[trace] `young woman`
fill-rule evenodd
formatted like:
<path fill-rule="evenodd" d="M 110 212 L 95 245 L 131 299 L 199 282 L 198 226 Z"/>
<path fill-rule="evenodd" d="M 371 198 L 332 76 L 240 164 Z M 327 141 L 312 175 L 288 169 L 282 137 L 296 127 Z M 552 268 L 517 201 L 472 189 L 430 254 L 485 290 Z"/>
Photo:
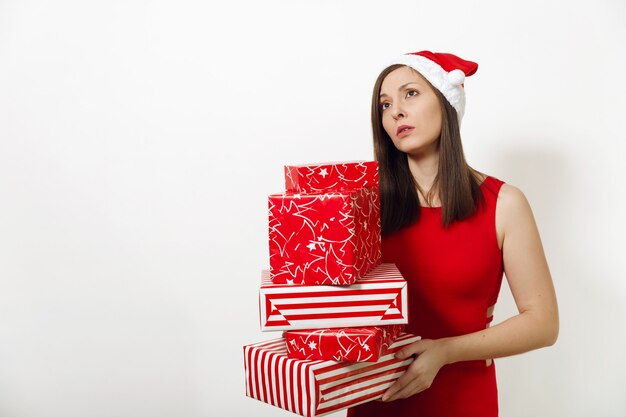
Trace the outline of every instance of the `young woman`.
<path fill-rule="evenodd" d="M 464 78 L 475 73 L 478 65 L 450 54 L 423 51 L 401 56 L 382 72 L 375 83 L 372 105 L 372 117 L 375 157 L 379 164 L 383 242 L 383 262 L 395 263 L 409 283 L 409 317 L 408 332 L 422 336 L 421 340 L 404 348 L 395 355 L 400 358 L 416 357 L 409 368 L 385 393 L 381 401 L 374 401 L 349 409 L 348 417 L 381 416 L 457 417 L 462 416 L 490 417 L 499 415 L 494 358 L 513 355 L 554 344 L 558 334 L 558 312 L 555 292 L 537 228 L 529 203 L 520 189 L 471 168 L 465 161 L 460 136 L 460 125 L 465 107 Z M 504 272 L 520 313 L 507 320 L 489 327 Z"/>

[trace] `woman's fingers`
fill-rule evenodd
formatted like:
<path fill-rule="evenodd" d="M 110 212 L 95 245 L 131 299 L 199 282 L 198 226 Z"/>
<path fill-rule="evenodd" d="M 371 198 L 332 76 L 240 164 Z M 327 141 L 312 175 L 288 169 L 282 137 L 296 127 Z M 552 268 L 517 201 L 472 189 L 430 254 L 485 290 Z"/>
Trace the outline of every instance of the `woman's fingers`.
<path fill-rule="evenodd" d="M 430 387 L 430 383 L 426 381 L 423 375 L 419 374 L 416 369 L 409 368 L 385 393 L 382 398 L 383 401 L 392 401 L 398 399 L 405 398 L 422 391 Z"/>
<path fill-rule="evenodd" d="M 395 356 L 399 359 L 404 359 L 414 355 L 418 357 L 384 394 L 382 398 L 383 401 L 392 401 L 401 398 L 405 398 L 429 388 L 442 365 L 434 353 L 435 341 L 427 339 L 413 343 L 397 352 Z"/>
<path fill-rule="evenodd" d="M 409 373 L 409 368 L 396 380 L 392 386 L 388 388 L 386 392 L 383 394 L 382 401 L 386 401 L 390 400 L 394 397 L 396 393 L 402 390 L 406 385 L 410 383 L 413 378 L 413 375 Z"/>
<path fill-rule="evenodd" d="M 413 362 L 408 368 L 383 395 L 382 400 L 385 401 L 397 392 L 401 390 L 417 376 L 417 373 Z M 413 355 L 417 355 L 425 350 L 424 347 L 423 340 L 419 340 L 399 350 L 395 355 L 396 359 L 405 359 Z"/>
<path fill-rule="evenodd" d="M 395 357 L 398 359 L 405 359 L 413 355 L 418 355 L 424 352 L 428 345 L 429 340 L 419 340 L 413 343 L 412 343 L 396 352 Z"/>
<path fill-rule="evenodd" d="M 392 401 L 407 398 L 413 395 L 425 390 L 431 387 L 420 379 L 418 378 L 411 381 L 400 390 L 395 393 L 392 397 L 391 397 L 386 401 Z"/>
<path fill-rule="evenodd" d="M 417 380 L 420 375 L 417 369 L 415 361 L 407 369 L 383 395 L 382 400 L 386 401 L 395 399 L 397 393 L 403 391 L 406 387 L 411 385 L 413 381 Z"/>

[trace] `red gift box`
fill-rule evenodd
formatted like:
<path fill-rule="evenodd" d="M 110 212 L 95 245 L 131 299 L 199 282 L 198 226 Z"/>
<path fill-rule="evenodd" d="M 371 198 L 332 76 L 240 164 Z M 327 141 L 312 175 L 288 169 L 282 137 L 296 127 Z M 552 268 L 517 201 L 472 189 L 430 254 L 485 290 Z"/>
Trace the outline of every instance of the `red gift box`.
<path fill-rule="evenodd" d="M 276 284 L 271 281 L 267 270 L 263 270 L 259 298 L 260 318 L 262 331 L 374 326 L 408 323 L 407 283 L 394 264 L 383 263 L 364 276 L 358 279 L 355 284 L 346 286 L 310 285 L 292 285 Z"/>
<path fill-rule="evenodd" d="M 374 186 L 378 189 L 378 163 L 375 161 L 350 161 L 346 162 L 324 163 L 298 165 L 289 165 L 285 166 L 285 182 L 287 191 L 300 192 L 312 192 L 360 188 Z"/>
<path fill-rule="evenodd" d="M 393 325 L 389 326 L 351 328 L 306 330 L 295 330 L 283 332 L 287 347 L 288 357 L 293 359 L 316 360 L 327 360 L 357 362 L 376 362 L 402 332 L 404 325 Z"/>
<path fill-rule="evenodd" d="M 377 362 L 364 362 L 358 363 L 327 361 L 310 361 L 288 358 L 285 340 L 281 338 L 255 344 L 244 346 L 244 362 L 246 382 L 246 395 L 250 397 L 306 417 L 320 416 L 376 399 L 381 398 L 383 394 L 408 367 L 413 360 L 413 356 L 404 360 L 395 359 L 394 355 L 397 350 L 421 338 L 405 333 L 400 336 Z"/>
<path fill-rule="evenodd" d="M 326 193 L 302 194 L 287 193 L 270 195 L 268 199 L 269 215 L 269 236 L 270 274 L 274 283 L 285 283 L 303 285 L 349 285 L 379 264 L 381 256 L 380 207 L 378 190 L 373 187 L 367 187 L 356 190 Z"/>

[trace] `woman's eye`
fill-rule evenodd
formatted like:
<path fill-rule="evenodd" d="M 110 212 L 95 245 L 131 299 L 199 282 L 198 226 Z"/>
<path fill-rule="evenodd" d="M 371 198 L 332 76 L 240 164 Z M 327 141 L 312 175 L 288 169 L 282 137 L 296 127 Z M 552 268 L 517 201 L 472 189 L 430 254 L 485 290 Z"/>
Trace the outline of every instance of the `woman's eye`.
<path fill-rule="evenodd" d="M 388 108 L 388 104 L 390 103 L 382 103 L 380 106 L 381 110 L 384 110 Z"/>
<path fill-rule="evenodd" d="M 407 93 L 408 96 L 414 96 L 418 95 L 418 92 L 415 90 L 409 90 Z M 413 93 L 415 94 L 412 94 Z"/>

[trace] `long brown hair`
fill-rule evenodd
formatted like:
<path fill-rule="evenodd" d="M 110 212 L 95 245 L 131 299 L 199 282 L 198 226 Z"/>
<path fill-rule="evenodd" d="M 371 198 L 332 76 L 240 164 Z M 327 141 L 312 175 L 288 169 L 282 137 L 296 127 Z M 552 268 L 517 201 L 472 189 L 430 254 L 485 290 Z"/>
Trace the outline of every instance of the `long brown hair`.
<path fill-rule="evenodd" d="M 371 111 L 373 134 L 374 156 L 379 165 L 379 179 L 380 189 L 382 234 L 387 235 L 411 224 L 419 219 L 420 205 L 417 189 L 418 185 L 410 171 L 406 153 L 399 151 L 383 128 L 379 100 L 382 82 L 388 74 L 404 65 L 396 64 L 384 69 L 377 79 L 373 91 Z M 434 191 L 438 191 L 442 207 L 442 225 L 447 228 L 452 222 L 466 218 L 474 214 L 484 200 L 478 180 L 472 173 L 472 169 L 466 162 L 463 151 L 458 120 L 456 111 L 439 91 L 429 83 L 438 97 L 442 114 L 442 127 L 438 141 L 439 151 L 438 171 L 431 189 L 425 198 L 430 199 Z"/>

